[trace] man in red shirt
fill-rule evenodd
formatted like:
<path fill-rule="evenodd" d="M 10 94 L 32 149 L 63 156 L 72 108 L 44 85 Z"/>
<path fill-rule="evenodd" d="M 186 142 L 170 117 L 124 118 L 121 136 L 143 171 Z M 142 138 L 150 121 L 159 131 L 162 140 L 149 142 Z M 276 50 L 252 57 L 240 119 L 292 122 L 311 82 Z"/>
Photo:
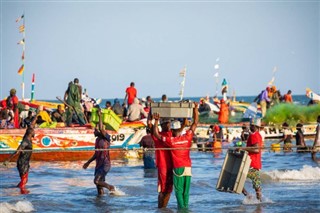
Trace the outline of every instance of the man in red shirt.
<path fill-rule="evenodd" d="M 14 88 L 10 90 L 10 94 L 7 98 L 6 101 L 6 105 L 8 109 L 13 111 L 14 117 L 14 126 L 15 128 L 19 128 L 19 118 L 18 101 L 18 97 L 16 95 L 16 88 L 15 90 Z"/>
<path fill-rule="evenodd" d="M 173 163 L 173 182 L 175 190 L 175 194 L 177 199 L 178 207 L 179 209 L 188 208 L 189 197 L 189 193 L 191 180 L 191 166 L 190 149 L 195 130 L 197 126 L 198 122 L 198 105 L 196 102 L 193 111 L 193 122 L 189 130 L 188 129 L 184 135 L 180 135 L 180 131 L 173 130 L 172 135 L 164 136 L 159 134 L 158 127 L 158 121 L 161 116 L 157 113 L 154 114 L 155 124 L 154 123 L 153 133 L 155 138 L 165 143 L 168 147 L 173 148 L 180 148 L 171 150 L 172 157 Z M 180 126 L 178 124 L 177 128 L 170 127 L 173 129 L 180 129 Z"/>
<path fill-rule="evenodd" d="M 167 205 L 169 201 L 173 187 L 173 167 L 171 151 L 169 150 L 165 150 L 165 148 L 169 148 L 162 141 L 152 135 L 152 137 L 154 141 L 156 150 L 155 152 L 156 160 L 156 164 L 158 171 L 158 193 L 159 191 L 158 200 L 158 208 L 165 208 Z M 170 120 L 166 119 L 164 119 L 161 123 L 161 127 L 162 131 L 159 134 L 162 136 L 172 136 L 171 130 L 170 127 Z M 157 126 L 158 124 L 159 123 L 155 123 L 155 125 Z"/>
<path fill-rule="evenodd" d="M 261 183 L 260 171 L 262 167 L 261 158 L 262 138 L 259 132 L 259 127 L 261 126 L 261 122 L 260 119 L 254 119 L 254 120 L 250 125 L 250 129 L 251 133 L 248 138 L 247 141 L 247 147 L 241 148 L 238 149 L 249 151 L 248 152 L 251 159 L 251 162 L 249 170 L 247 177 L 252 180 L 253 188 L 255 189 L 257 198 L 260 202 L 262 200 Z M 244 188 L 242 192 L 247 197 L 248 193 L 245 188 Z"/>
<path fill-rule="evenodd" d="M 127 87 L 126 92 L 125 98 L 124 99 L 124 103 L 126 99 L 127 101 L 128 107 L 134 102 L 134 98 L 138 97 L 137 96 L 137 91 L 135 87 L 135 83 L 133 82 L 131 82 L 130 85 L 130 87 Z"/>

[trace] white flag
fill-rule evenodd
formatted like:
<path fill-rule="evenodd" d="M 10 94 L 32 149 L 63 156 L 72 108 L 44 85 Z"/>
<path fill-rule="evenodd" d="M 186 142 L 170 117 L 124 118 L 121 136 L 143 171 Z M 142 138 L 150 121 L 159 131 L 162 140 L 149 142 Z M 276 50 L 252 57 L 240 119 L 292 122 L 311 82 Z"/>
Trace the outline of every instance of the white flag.
<path fill-rule="evenodd" d="M 184 68 L 179 72 L 179 76 L 184 77 L 185 77 L 186 73 L 186 68 Z"/>
<path fill-rule="evenodd" d="M 214 75 L 215 78 L 216 76 L 216 79 L 219 75 L 219 73 L 217 71 Z"/>

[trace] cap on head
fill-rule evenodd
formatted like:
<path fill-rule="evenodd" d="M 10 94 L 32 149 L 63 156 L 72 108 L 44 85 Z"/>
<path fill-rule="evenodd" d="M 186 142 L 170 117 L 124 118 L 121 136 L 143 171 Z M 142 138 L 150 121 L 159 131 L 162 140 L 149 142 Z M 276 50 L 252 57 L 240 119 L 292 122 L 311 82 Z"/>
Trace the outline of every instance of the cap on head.
<path fill-rule="evenodd" d="M 180 121 L 174 120 L 176 121 L 171 122 L 171 129 L 180 129 L 181 128 L 181 124 Z"/>
<path fill-rule="evenodd" d="M 16 89 L 12 88 L 10 91 L 10 94 L 16 94 Z"/>
<path fill-rule="evenodd" d="M 261 127 L 261 119 L 259 118 L 253 118 L 251 122 L 251 125 L 258 126 L 256 127 Z"/>

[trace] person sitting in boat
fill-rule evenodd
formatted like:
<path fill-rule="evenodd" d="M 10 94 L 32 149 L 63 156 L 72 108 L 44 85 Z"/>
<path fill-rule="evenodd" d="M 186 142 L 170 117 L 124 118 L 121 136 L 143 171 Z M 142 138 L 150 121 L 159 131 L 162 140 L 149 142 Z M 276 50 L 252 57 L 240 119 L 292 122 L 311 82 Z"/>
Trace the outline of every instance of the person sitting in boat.
<path fill-rule="evenodd" d="M 24 128 L 26 127 L 22 127 L 23 121 L 28 115 L 28 114 L 30 107 L 27 105 L 25 105 L 24 108 L 24 110 L 20 112 L 19 117 L 19 123 L 20 127 Z"/>
<path fill-rule="evenodd" d="M 285 94 L 283 98 L 284 102 L 289 103 L 293 103 L 292 95 L 292 91 L 290 90 L 288 90 L 287 94 Z"/>
<path fill-rule="evenodd" d="M 28 111 L 28 115 L 27 116 L 22 122 L 21 127 L 24 128 L 29 128 L 31 124 L 34 119 L 33 113 L 32 111 Z"/>
<path fill-rule="evenodd" d="M 112 109 L 116 115 L 117 114 L 121 119 L 123 115 L 123 109 L 120 103 L 119 99 L 115 98 L 117 99 L 114 99 L 114 104 L 112 105 Z"/>
<path fill-rule="evenodd" d="M 200 101 L 199 109 L 198 110 L 200 114 L 203 113 L 210 112 L 211 110 L 210 106 L 208 105 L 210 104 L 207 104 L 205 99 L 203 98 L 201 98 Z"/>
<path fill-rule="evenodd" d="M 0 129 L 14 128 L 13 120 L 13 116 L 14 116 L 12 111 L 7 108 L 3 108 L 0 113 Z"/>
<path fill-rule="evenodd" d="M 36 118 L 36 125 L 38 128 L 41 124 L 45 123 L 45 122 L 39 114 Z"/>
<path fill-rule="evenodd" d="M 289 128 L 288 122 L 287 124 L 286 122 L 282 124 L 283 132 L 283 136 L 282 138 L 278 143 L 284 142 L 284 145 L 283 150 L 286 151 L 292 151 L 292 140 L 291 142 L 293 135 L 293 134 L 291 130 Z"/>
<path fill-rule="evenodd" d="M 51 114 L 52 121 L 59 122 L 65 122 L 65 114 L 63 110 L 61 105 L 58 105 L 57 109 L 53 112 Z"/>
<path fill-rule="evenodd" d="M 134 102 L 129 106 L 128 110 L 127 121 L 132 122 L 136 121 L 141 120 L 141 119 L 143 115 L 146 119 L 148 116 L 148 115 L 145 111 L 142 105 L 140 105 L 139 100 L 138 98 L 134 98 Z"/>
<path fill-rule="evenodd" d="M 39 109 L 39 117 L 40 115 L 43 121 L 48 123 L 51 124 L 52 122 L 51 118 L 48 112 L 45 110 L 44 109 L 42 105 L 40 105 L 38 109 Z"/>
<path fill-rule="evenodd" d="M 90 121 L 91 117 L 91 112 L 92 108 L 98 105 L 98 104 L 96 100 L 96 99 L 89 97 L 89 96 L 86 89 L 84 89 L 84 93 L 83 91 L 82 96 L 80 102 L 82 107 L 84 111 L 84 114 L 88 121 Z"/>
<path fill-rule="evenodd" d="M 106 101 L 105 105 L 105 109 L 113 110 L 112 109 L 111 102 L 110 101 Z"/>

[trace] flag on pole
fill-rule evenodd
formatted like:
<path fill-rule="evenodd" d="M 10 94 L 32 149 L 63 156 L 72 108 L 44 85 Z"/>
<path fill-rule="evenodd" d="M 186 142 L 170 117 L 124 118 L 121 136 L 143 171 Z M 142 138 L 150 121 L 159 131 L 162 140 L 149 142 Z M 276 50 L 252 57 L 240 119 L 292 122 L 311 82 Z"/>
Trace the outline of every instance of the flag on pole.
<path fill-rule="evenodd" d="M 24 14 L 22 15 L 18 18 L 17 17 L 16 22 L 18 22 L 22 19 L 24 18 Z"/>
<path fill-rule="evenodd" d="M 277 67 L 276 65 L 273 69 L 273 73 L 275 73 L 277 71 Z"/>
<path fill-rule="evenodd" d="M 20 45 L 18 44 L 23 45 L 25 44 L 25 40 L 23 39 L 21 40 L 16 44 Z"/>
<path fill-rule="evenodd" d="M 179 73 L 180 78 L 181 77 L 185 77 L 186 73 L 186 68 L 183 68 Z"/>
<path fill-rule="evenodd" d="M 21 33 L 25 31 L 25 27 L 26 26 L 22 25 L 20 26 L 19 27 L 19 32 Z"/>
<path fill-rule="evenodd" d="M 22 53 L 22 60 L 24 60 L 24 50 Z"/>
<path fill-rule="evenodd" d="M 24 65 L 22 64 L 18 71 L 18 74 L 21 75 L 22 75 L 22 74 L 24 71 Z"/>
<path fill-rule="evenodd" d="M 214 77 L 217 77 L 215 78 L 219 77 L 219 73 L 217 71 L 214 75 Z"/>
<path fill-rule="evenodd" d="M 275 77 L 272 77 L 271 81 L 268 82 L 268 85 L 271 86 L 272 86 L 275 80 Z"/>

